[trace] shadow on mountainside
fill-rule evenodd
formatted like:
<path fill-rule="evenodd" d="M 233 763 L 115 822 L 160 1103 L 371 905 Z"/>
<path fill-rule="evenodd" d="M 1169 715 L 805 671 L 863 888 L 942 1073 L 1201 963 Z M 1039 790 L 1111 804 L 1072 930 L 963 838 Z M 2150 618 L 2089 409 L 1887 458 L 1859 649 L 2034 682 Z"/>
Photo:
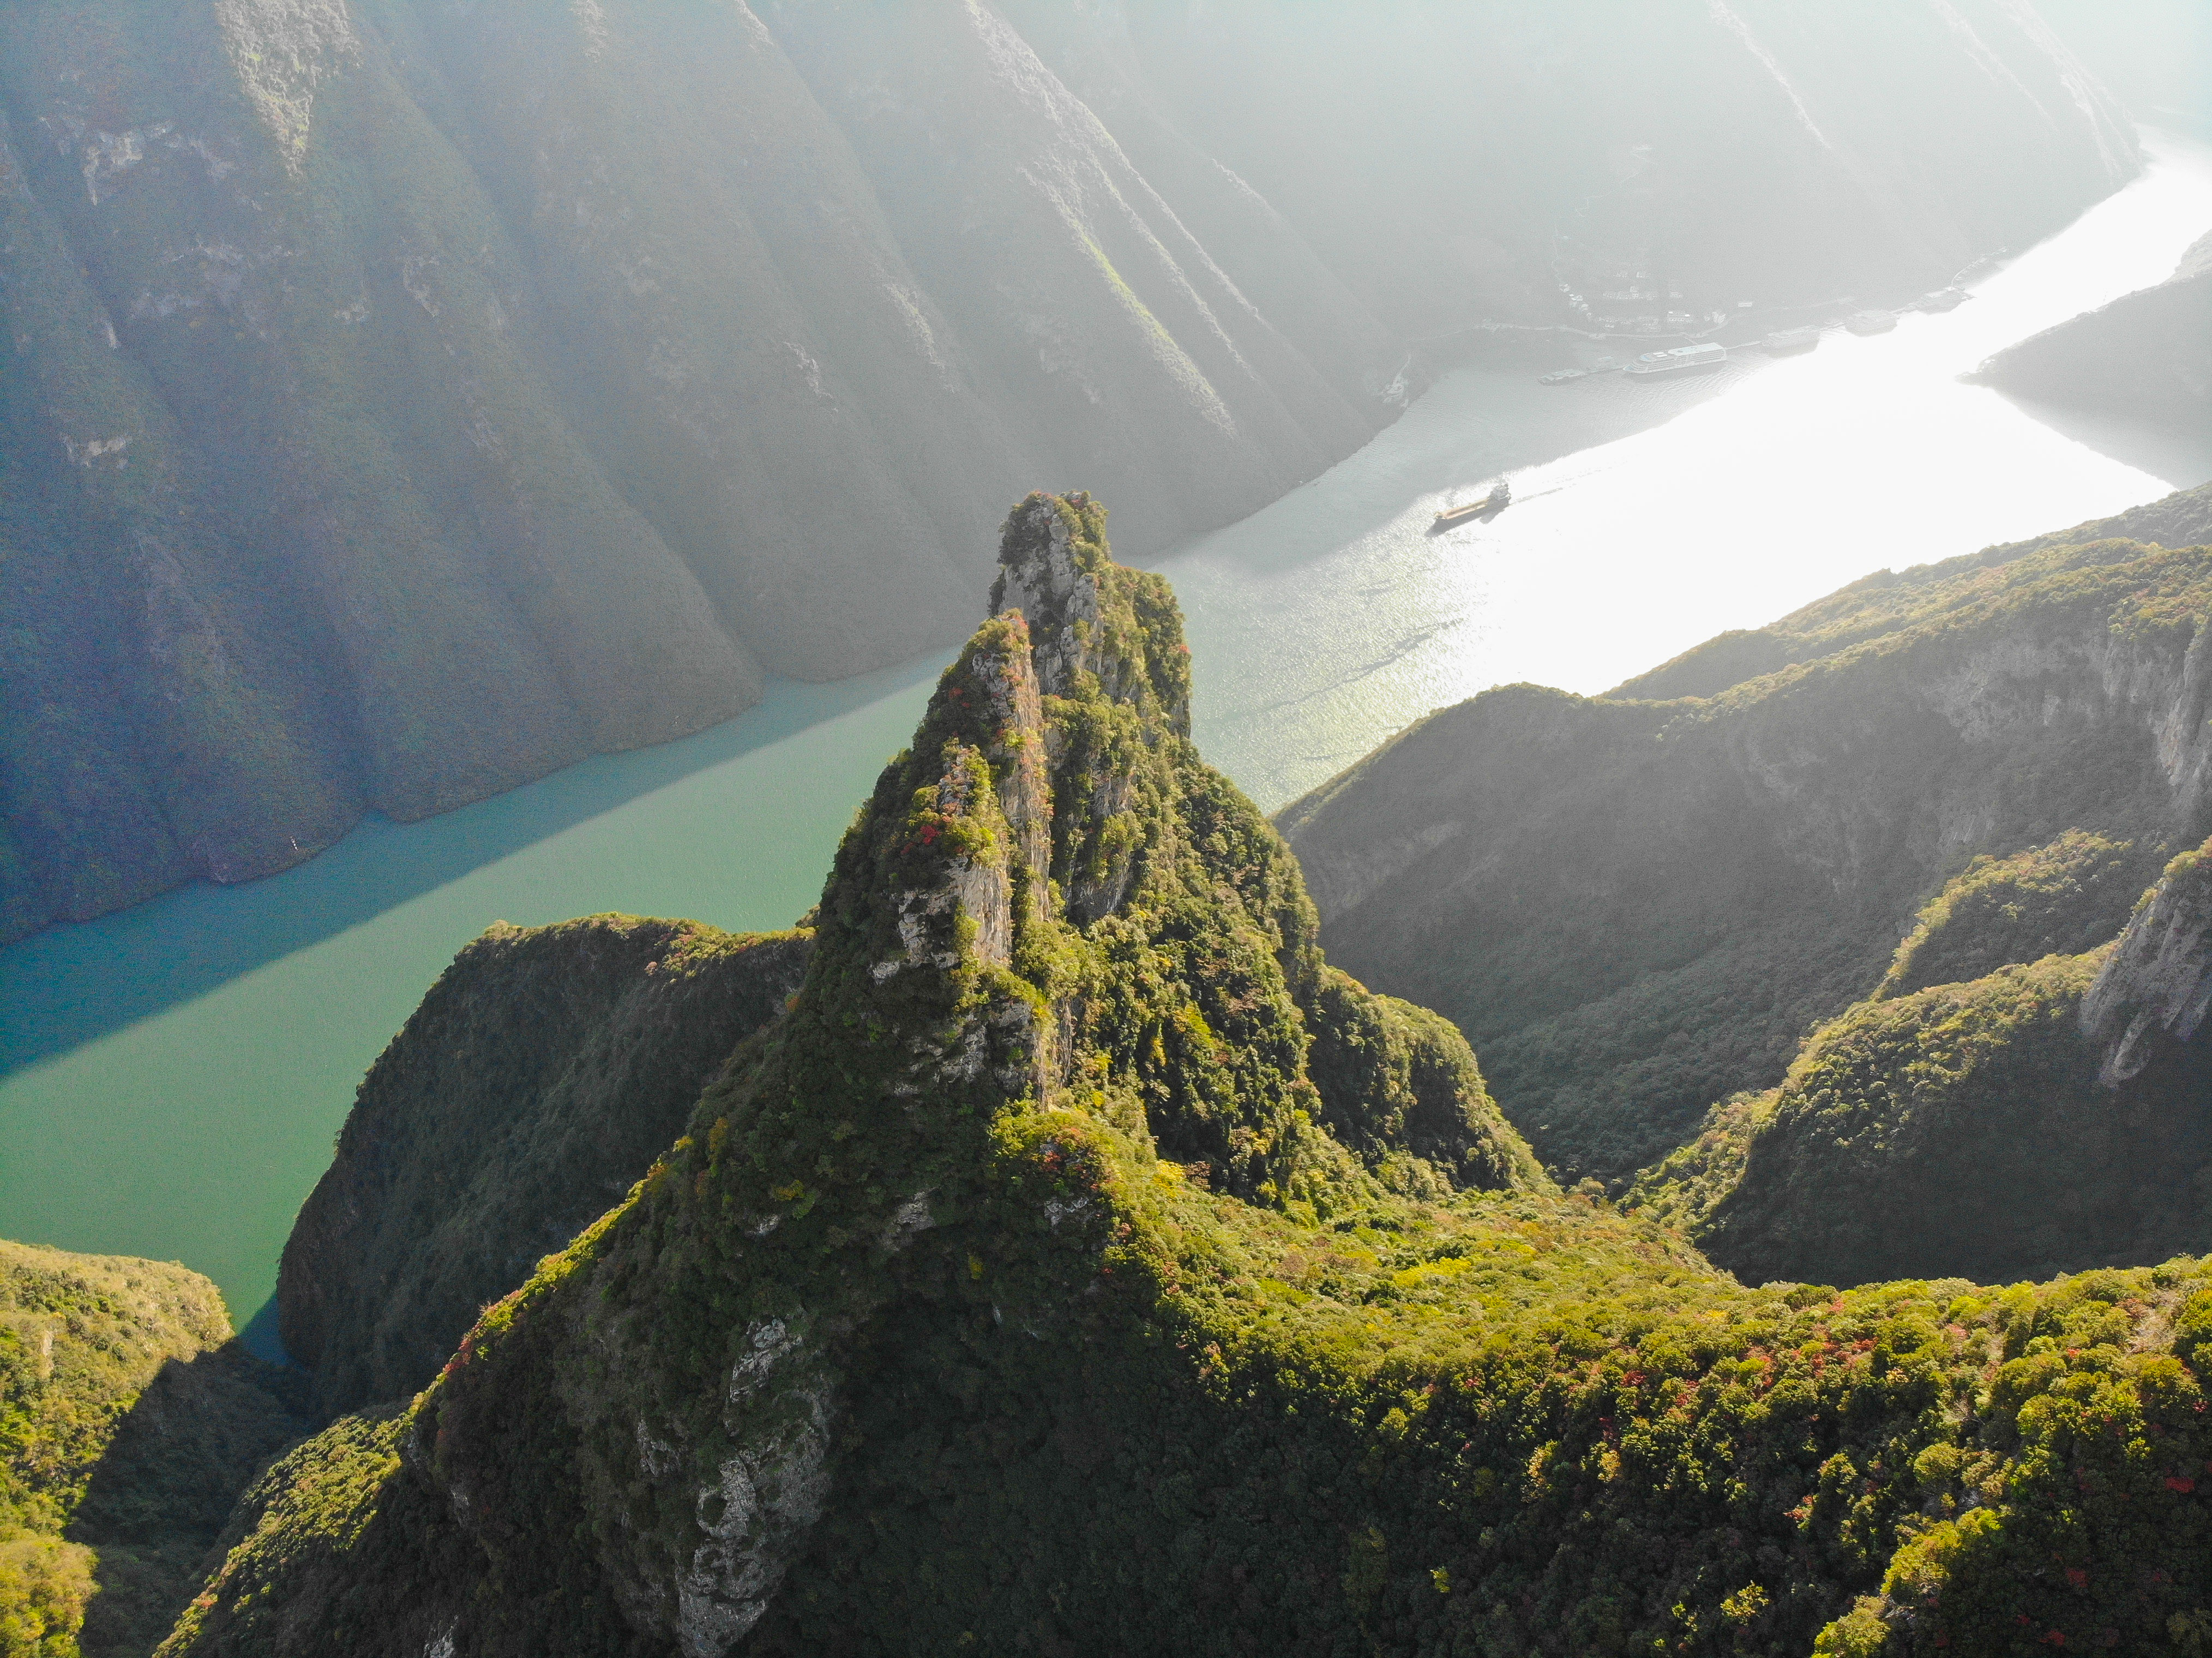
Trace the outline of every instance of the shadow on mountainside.
<path fill-rule="evenodd" d="M 196 1585 L 239 1496 L 270 1459 L 311 1430 L 300 1400 L 283 1396 L 294 1373 L 259 1362 L 234 1341 L 191 1359 L 167 1360 L 126 1412 L 97 1464 L 65 1536 L 96 1551 L 95 1588 L 79 1643 L 85 1658 L 142 1658 L 165 1637 Z"/>
<path fill-rule="evenodd" d="M 10 1011 L 0 1026 L 0 1076 L 69 1052 L 337 934 L 524 848 L 648 794 L 934 677 L 943 659 L 931 658 L 829 684 L 775 683 L 762 704 L 707 732 L 653 748 L 592 758 L 520 789 L 411 824 L 372 817 L 321 856 L 265 879 L 228 888 L 198 884 L 84 924 L 59 924 L 0 950 L 0 997 Z"/>
<path fill-rule="evenodd" d="M 2170 423 L 2136 419 L 2100 410 L 2068 407 L 2013 398 L 1998 387 L 1999 393 L 2031 418 L 2096 452 L 2149 474 L 2177 489 L 2189 489 L 2212 480 L 2212 430 L 2192 430 Z"/>

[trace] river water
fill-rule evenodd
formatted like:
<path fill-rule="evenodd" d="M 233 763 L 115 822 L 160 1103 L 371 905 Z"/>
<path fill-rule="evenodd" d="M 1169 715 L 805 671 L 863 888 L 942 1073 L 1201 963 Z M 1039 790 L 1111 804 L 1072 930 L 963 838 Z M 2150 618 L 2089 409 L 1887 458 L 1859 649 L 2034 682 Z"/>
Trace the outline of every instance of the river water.
<path fill-rule="evenodd" d="M 1206 753 L 1269 811 L 1324 780 L 1420 714 L 1496 683 L 1529 680 L 1596 693 L 1725 629 L 1765 623 L 1875 568 L 1911 565 L 2103 515 L 2212 477 L 2212 450 L 2162 434 L 2048 424 L 1955 376 L 2001 346 L 2162 277 L 2212 219 L 2212 149 L 2153 134 L 2151 172 L 2061 234 L 1975 283 L 1970 304 L 1868 339 L 1832 333 L 1809 357 L 1743 362 L 1699 381 L 1641 385 L 1611 375 L 1544 388 L 1528 366 L 1451 372 L 1365 449 L 1261 513 L 1160 558 L 1187 610 L 1197 677 L 1196 734 Z M 264 1305 L 294 1212 L 322 1170 L 361 1074 L 459 947 L 495 919 L 527 926 L 605 910 L 691 916 L 737 930 L 785 926 L 813 902 L 837 837 L 884 760 L 905 743 L 947 653 L 836 686 L 774 685 L 763 704 L 716 730 L 652 751 L 599 758 L 522 790 L 416 826 L 373 822 L 301 869 L 240 889 L 198 888 L 0 950 L 0 1237 L 181 1260 L 215 1278 L 241 1319 Z M 1474 495 L 1508 474 L 1516 504 L 1488 523 L 1429 535 L 1437 507 Z"/>

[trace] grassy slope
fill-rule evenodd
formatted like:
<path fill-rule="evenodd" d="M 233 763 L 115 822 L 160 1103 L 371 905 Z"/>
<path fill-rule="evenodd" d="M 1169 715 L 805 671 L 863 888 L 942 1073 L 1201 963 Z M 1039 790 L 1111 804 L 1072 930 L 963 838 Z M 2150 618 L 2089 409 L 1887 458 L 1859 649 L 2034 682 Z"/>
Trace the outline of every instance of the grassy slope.
<path fill-rule="evenodd" d="M 839 852 L 800 998 L 629 1199 L 480 1321 L 438 1382 L 398 1417 L 343 1421 L 269 1475 L 240 1516 L 228 1558 L 165 1653 L 628 1653 L 720 1649 L 744 1632 L 753 1651 L 1638 1652 L 2011 1651 L 2020 1638 L 2144 1645 L 2211 1600 L 2200 1368 L 2212 1355 L 2212 1279 L 2193 1261 L 1997 1291 L 1954 1280 L 1834 1291 L 1743 1290 L 1651 1224 L 1539 1189 L 1427 1198 L 1394 1192 L 1316 1126 L 1301 1028 L 1322 964 L 1299 926 L 1296 867 L 1254 813 L 1202 770 L 1177 732 L 1183 669 L 1150 580 L 1110 571 L 1082 502 L 1047 503 L 1009 538 L 1058 522 L 1109 601 L 1093 619 L 1044 608 L 977 635 Z M 1124 898 L 1085 923 L 1062 919 L 1054 871 L 1098 889 L 1122 850 L 1136 864 Z M 1109 837 L 1084 802 L 1123 801 L 1134 822 Z"/>
<path fill-rule="evenodd" d="M 176 1615 L 237 1494 L 267 1457 L 303 1430 L 270 1390 L 271 1373 L 236 1349 L 221 1298 L 209 1281 L 173 1264 L 85 1255 L 0 1242 L 0 1652 L 48 1658 L 119 1658 L 147 1653 Z"/>

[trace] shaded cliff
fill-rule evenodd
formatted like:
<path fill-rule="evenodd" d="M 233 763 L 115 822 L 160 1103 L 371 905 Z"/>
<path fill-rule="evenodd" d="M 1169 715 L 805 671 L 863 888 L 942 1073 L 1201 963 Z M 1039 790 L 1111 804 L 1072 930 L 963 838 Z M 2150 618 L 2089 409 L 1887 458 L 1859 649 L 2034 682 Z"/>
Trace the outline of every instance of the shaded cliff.
<path fill-rule="evenodd" d="M 1711 1102 L 1779 1081 L 1804 1032 L 1871 990 L 1927 895 L 1978 853 L 2008 854 L 2078 829 L 2134 848 L 2118 877 L 2091 884 L 2052 949 L 2112 938 L 2160 859 L 2202 837 L 2212 799 L 2212 660 L 2205 637 L 2212 552 L 2100 539 L 1868 580 L 1750 641 L 1720 641 L 1652 677 L 1723 689 L 1702 700 L 1584 699 L 1526 686 L 1499 689 L 1433 715 L 1279 815 L 1322 908 L 1331 952 L 1352 971 L 1452 1017 L 1475 1042 L 1505 1108 L 1554 1168 L 1619 1179 L 1684 1140 Z M 1735 683 L 1784 652 L 1790 665 Z"/>
<path fill-rule="evenodd" d="M 1982 363 L 1970 378 L 2027 403 L 2100 410 L 2200 430 L 2212 423 L 2212 232 L 2193 243 L 2172 275 L 2162 283 L 2132 293 L 2006 348 Z"/>
<path fill-rule="evenodd" d="M 289 1356 L 314 1372 L 312 1397 L 325 1417 L 414 1393 L 430 1381 L 479 1313 L 622 1197 L 682 1130 L 702 1090 L 744 1038 L 780 1015 L 804 975 L 810 934 L 732 935 L 697 924 L 605 915 L 529 931 L 498 925 L 462 951 L 369 1072 L 339 1139 L 334 1161 L 307 1201 L 284 1248 L 278 1284 L 279 1330 Z"/>
<path fill-rule="evenodd" d="M 1956 1281 L 1852 1291 L 1746 1291 L 1659 1230 L 1532 1182 L 1453 1193 L 1448 1173 L 1526 1166 L 1469 1072 L 1432 1090 L 1422 1068 L 1463 1053 L 1416 1011 L 1380 1005 L 1321 961 L 1294 861 L 1255 811 L 1197 760 L 1183 734 L 1189 671 L 1165 584 L 1108 563 L 1095 507 L 1034 497 L 1008 523 L 1000 614 L 973 637 L 839 849 L 798 999 L 705 1094 L 687 1132 L 625 1200 L 477 1321 L 435 1383 L 406 1408 L 343 1419 L 270 1470 L 233 1520 L 223 1563 L 162 1648 L 164 1654 L 685 1654 L 931 1651 L 2000 1651 L 2022 1623 L 2053 1643 L 2148 1642 L 2205 1600 L 2208 1515 L 2184 1469 L 2212 1454 L 2199 1412 L 2212 1284 L 2197 1261 L 1997 1293 Z M 1452 1148 L 1407 1183 L 1401 1133 Z M 2054 1551 L 2095 1590 L 2021 1567 Z M 1385 1150 L 1363 1160 L 1323 1121 Z"/>
<path fill-rule="evenodd" d="M 175 1619 L 238 1496 L 269 1458 L 307 1429 L 284 1402 L 284 1380 L 238 1348 L 220 1295 L 208 1280 L 179 1266 L 0 1242 L 0 1641 L 31 1658 L 143 1658 Z"/>
<path fill-rule="evenodd" d="M 0 313 L 13 355 L 1 383 L 0 937 L 104 912 L 191 878 L 250 879 L 314 853 L 368 810 L 410 819 L 513 786 L 581 757 L 694 732 L 749 704 L 764 674 L 852 674 L 962 637 L 1000 504 L 1036 475 L 1079 476 L 1127 502 L 1123 545 L 1146 551 L 1250 512 L 1360 444 L 1403 400 L 1402 334 L 1555 298 L 1547 240 L 1562 200 L 1595 205 L 1577 234 L 1627 259 L 1651 253 L 1728 287 L 1932 279 L 1977 252 L 2051 229 L 2138 165 L 2100 96 L 2028 16 L 1920 0 L 1850 27 L 1768 8 L 1402 9 L 1297 25 L 1236 9 L 769 3 L 689 8 L 385 0 L 229 0 L 179 9 L 105 0 L 25 0 L 0 43 Z M 1796 227 L 1745 240 L 1747 196 Z M 1844 83 L 1878 117 L 1878 143 L 1840 100 Z M 1465 62 L 1487 64 L 1483 98 L 1465 96 Z"/>
<path fill-rule="evenodd" d="M 1980 906 L 1994 871 L 1970 872 L 1933 903 L 1880 993 L 1813 1035 L 1777 1094 L 1719 1108 L 1695 1141 L 1639 1178 L 1632 1199 L 1683 1228 L 1716 1260 L 1749 1281 L 1788 1278 L 1842 1282 L 1909 1274 L 2012 1278 L 2155 1260 L 2212 1245 L 2212 1047 L 2197 1037 L 2212 987 L 2206 851 L 2177 858 L 2144 899 L 2120 938 L 2081 954 L 2038 951 L 2075 906 L 2059 883 L 2014 883 L 2010 902 Z M 2044 849 L 2045 873 L 2081 867 L 2079 847 Z M 1938 981 L 1930 956 L 1967 971 Z M 1963 932 L 1972 941 L 1945 949 L 1946 935 Z"/>

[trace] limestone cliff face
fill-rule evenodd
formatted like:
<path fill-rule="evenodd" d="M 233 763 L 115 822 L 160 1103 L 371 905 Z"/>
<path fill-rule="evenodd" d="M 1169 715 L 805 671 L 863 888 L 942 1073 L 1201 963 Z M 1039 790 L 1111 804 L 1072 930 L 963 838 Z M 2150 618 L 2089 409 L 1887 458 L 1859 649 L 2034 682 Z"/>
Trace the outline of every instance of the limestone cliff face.
<path fill-rule="evenodd" d="M 340 1138 L 335 1160 L 304 1206 L 283 1254 L 278 1290 L 279 1331 L 292 1358 L 314 1371 L 313 1400 L 325 1417 L 410 1395 L 431 1381 L 486 1303 L 505 1294 L 623 1195 L 686 1123 L 700 1093 L 745 1039 L 779 1017 L 803 980 L 810 934 L 730 935 L 698 924 L 603 916 L 529 931 L 499 925 L 463 950 L 370 1071 Z"/>
<path fill-rule="evenodd" d="M 1079 471 L 1153 504 L 1128 538 L 1149 545 L 1249 511 L 1361 442 L 1384 417 L 1382 331 L 1310 302 L 1280 325 L 1259 313 L 1076 100 L 989 10 L 919 3 L 892 14 L 507 3 L 455 9 L 397 0 L 247 1 L 186 10 L 40 3 L 15 9 L 0 56 L 0 294 L 16 367 L 0 390 L 9 628 L 27 653 L 7 702 L 0 928 L 93 914 L 189 878 L 246 879 L 313 853 L 369 807 L 408 819 L 507 788 L 592 752 L 664 740 L 727 717 L 757 696 L 763 671 L 825 678 L 902 659 L 965 633 L 1000 505 L 1037 471 Z M 1298 314 L 1329 341 L 1334 379 L 1306 360 Z"/>
<path fill-rule="evenodd" d="M 2081 1018 L 2085 1035 L 2103 1047 L 2098 1079 L 2110 1087 L 2139 1077 L 2161 1054 L 2197 1042 L 2212 1003 L 2212 844 L 2177 858 L 2142 902 L 2082 1000 Z"/>
<path fill-rule="evenodd" d="M 2199 839 L 2212 801 L 2212 647 L 2207 640 L 2209 554 L 2101 540 L 1896 583 L 1869 582 L 1838 596 L 1820 623 L 1776 635 L 1799 652 L 1790 665 L 1698 701 L 1592 700 L 1509 687 L 1431 717 L 1281 816 L 1322 909 L 1331 956 L 1367 980 L 1443 1011 L 1468 1029 L 1510 1110 L 1554 1164 L 1618 1176 L 1677 1144 L 1711 1100 L 1778 1080 L 1804 1030 L 1870 991 L 1928 892 L 1976 855 L 2040 845 L 2068 828 L 2100 832 L 2150 854 Z M 2108 883 L 2101 933 L 2118 932 L 2131 886 Z"/>
<path fill-rule="evenodd" d="M 1288 14 L 1266 0 L 1192 5 L 1162 0 L 1073 7 L 1013 0 L 1006 11 L 1146 168 L 1171 172 L 1183 151 L 1200 150 L 1291 227 L 1375 316 L 1409 335 L 1435 336 L 1491 316 L 1566 316 L 1555 285 L 1559 265 L 1648 269 L 1723 306 L 1741 295 L 1804 298 L 1933 286 L 1980 254 L 2039 235 L 2055 199 L 2086 207 L 2138 168 L 2131 123 L 2032 9 L 1992 0 L 1823 10 L 1766 0 L 1529 6 L 1491 0 L 1443 7 L 1402 0 L 1362 5 L 1356 30 L 1324 8 Z M 1222 189 L 1194 198 L 1212 236 L 1264 235 Z"/>
<path fill-rule="evenodd" d="M 909 751 L 891 763 L 836 855 L 797 995 L 720 1069 L 678 1138 L 625 1199 L 473 1323 L 433 1385 L 377 1441 L 386 1461 L 369 1485 L 397 1571 L 366 1592 L 402 1597 L 368 1629 L 287 1598 L 278 1629 L 227 1588 L 186 1618 L 176 1649 L 352 1640 L 359 1651 L 580 1651 L 598 1643 L 720 1658 L 753 1634 L 827 1527 L 885 1510 L 840 1494 L 883 1474 L 903 1389 L 966 1375 L 943 1345 L 1004 1331 L 1016 1365 L 1054 1364 L 1118 1291 L 1115 1158 L 1285 1217 L 1397 1193 L 1437 1204 L 1467 1191 L 1547 1193 L 1550 1183 L 1495 1112 L 1466 1043 L 1434 1017 L 1376 996 L 1322 962 L 1294 861 L 1251 806 L 1199 762 L 1184 733 L 1189 670 L 1164 582 L 1112 563 L 1095 501 L 1034 495 L 1006 521 L 1000 597 L 1036 603 L 1037 630 L 1013 607 L 988 621 L 944 676 Z M 488 1243 L 543 1236 L 568 1211 L 546 1198 L 598 1145 L 650 1082 L 737 1038 L 711 994 L 641 985 L 674 951 L 667 925 L 600 920 L 472 945 L 380 1065 L 287 1257 L 287 1315 L 331 1404 L 416 1367 L 462 1286 L 491 1282 Z M 553 1025 L 574 1034 L 538 1054 L 525 1039 Z M 471 1194 L 449 1197 L 466 1139 Z M 574 999 L 579 1017 L 548 1019 L 544 998 Z M 718 959 L 776 946 L 708 941 Z M 362 1241 L 376 1271 L 345 1275 Z M 324 1278 L 345 1291 L 340 1329 Z M 1060 872 L 1089 896 L 1073 908 Z"/>

